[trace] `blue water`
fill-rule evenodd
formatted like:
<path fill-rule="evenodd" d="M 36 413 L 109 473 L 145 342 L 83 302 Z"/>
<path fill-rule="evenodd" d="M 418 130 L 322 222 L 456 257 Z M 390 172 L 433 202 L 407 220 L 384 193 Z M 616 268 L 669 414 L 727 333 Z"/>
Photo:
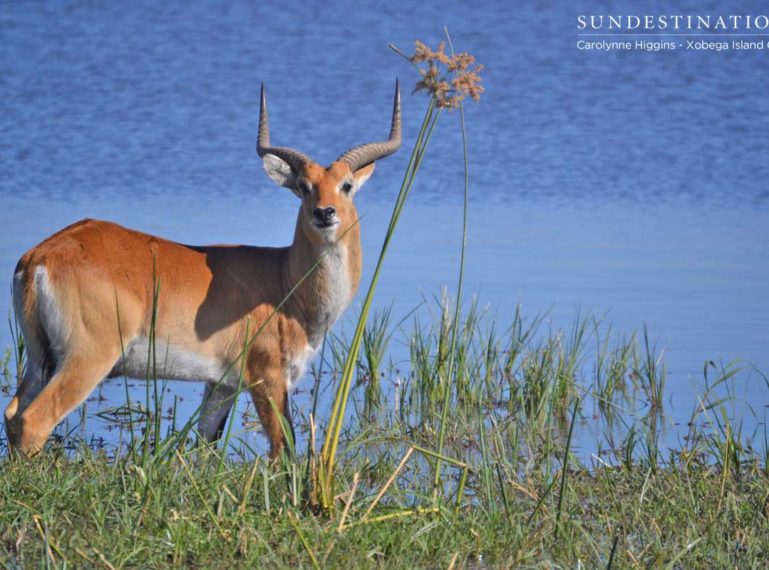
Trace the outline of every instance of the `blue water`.
<path fill-rule="evenodd" d="M 0 9 L 0 273 L 9 281 L 18 255 L 54 231 L 81 217 L 99 217 L 187 243 L 288 244 L 294 232 L 296 198 L 267 179 L 254 151 L 260 83 L 267 84 L 273 142 L 297 147 L 324 164 L 351 146 L 386 136 L 394 77 L 402 80 L 405 147 L 414 140 L 427 99 L 407 96 L 415 76 L 409 65 L 387 48 L 390 42 L 410 52 L 416 38 L 435 46 L 447 24 L 457 49 L 472 52 L 484 66 L 484 98 L 467 108 L 471 185 L 467 291 L 475 292 L 502 323 L 510 319 L 517 303 L 530 316 L 549 309 L 551 327 L 569 326 L 576 313 L 607 314 L 619 333 L 647 326 L 668 367 L 669 414 L 684 422 L 693 407 L 705 360 L 735 361 L 769 371 L 769 59 L 764 52 L 595 53 L 576 50 L 576 15 L 582 13 L 735 13 L 728 4 L 683 2 L 674 11 L 660 3 L 614 2 L 602 7 L 490 2 L 470 4 L 388 2 L 376 7 L 355 2 L 311 3 L 231 2 L 224 6 L 195 1 L 179 5 L 145 2 L 96 5 L 82 2 L 4 3 Z M 458 114 L 444 115 L 391 249 L 377 298 L 379 307 L 392 303 L 397 317 L 456 281 L 461 215 L 462 169 Z M 406 149 L 378 164 L 376 174 L 359 196 L 365 255 L 365 281 L 370 274 L 408 155 Z M 766 386 L 753 381 L 739 386 L 738 394 L 759 410 L 769 404 Z M 9 312 L 9 287 L 0 287 L 0 314 Z M 10 343 L 10 334 L 0 329 L 0 347 Z M 759 3 L 736 12 L 761 13 Z"/>

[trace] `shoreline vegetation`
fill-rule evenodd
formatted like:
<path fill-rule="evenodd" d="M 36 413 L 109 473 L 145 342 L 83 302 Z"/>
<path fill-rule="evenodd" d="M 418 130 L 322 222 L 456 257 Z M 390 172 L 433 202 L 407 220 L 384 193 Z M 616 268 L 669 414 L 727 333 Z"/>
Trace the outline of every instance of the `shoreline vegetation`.
<path fill-rule="evenodd" d="M 504 330 L 471 303 L 462 314 L 454 357 L 457 364 L 455 382 L 447 384 L 452 304 L 445 296 L 434 305 L 435 320 L 394 323 L 388 311 L 376 312 L 367 325 L 349 409 L 340 438 L 333 514 L 325 513 L 312 499 L 311 454 L 304 449 L 323 434 L 308 409 L 296 410 L 297 453 L 273 464 L 245 445 L 242 431 L 232 431 L 227 455 L 222 448 L 196 444 L 193 432 L 165 430 L 184 421 L 166 419 L 162 438 L 154 435 L 155 420 L 163 407 L 134 401 L 131 421 L 122 406 L 115 409 L 114 423 L 121 432 L 122 449 L 90 446 L 66 425 L 42 454 L 22 461 L 7 459 L 6 439 L 0 436 L 0 565 L 6 568 L 47 567 L 254 567 L 376 567 L 548 567 L 553 565 L 615 567 L 755 567 L 769 562 L 765 537 L 769 531 L 769 479 L 766 454 L 767 434 L 745 434 L 731 412 L 734 383 L 746 381 L 742 370 L 708 364 L 706 384 L 678 450 L 663 444 L 666 395 L 663 361 L 643 334 L 625 339 L 594 319 L 581 317 L 568 331 L 543 332 L 543 318 L 525 319 L 519 312 Z M 305 383 L 338 385 L 349 340 L 338 336 L 328 340 L 325 373 L 317 366 Z M 444 425 L 443 472 L 437 491 L 434 482 L 437 434 Z M 409 362 L 392 362 L 391 356 L 395 343 L 408 344 Z M 443 424 L 441 402 L 448 388 L 451 411 Z M 2 380 L 9 389 L 12 374 Z"/>
<path fill-rule="evenodd" d="M 251 450 L 232 420 L 219 446 L 197 443 L 194 428 L 196 418 L 162 420 L 168 404 L 150 381 L 143 402 L 130 399 L 126 377 L 126 403 L 113 410 L 112 418 L 121 435 L 117 449 L 96 448 L 68 434 L 48 444 L 44 451 L 27 459 L 9 457 L 4 430 L 0 432 L 0 563 L 3 568 L 128 567 L 410 567 L 481 568 L 508 567 L 762 567 L 769 563 L 769 480 L 767 465 L 768 433 L 745 433 L 735 409 L 734 384 L 756 380 L 769 390 L 764 374 L 709 362 L 703 367 L 704 383 L 679 446 L 672 450 L 663 440 L 667 396 L 664 360 L 645 331 L 622 337 L 599 319 L 581 316 L 565 330 L 544 330 L 545 315 L 527 317 L 517 311 L 510 322 L 496 322 L 474 302 L 463 303 L 463 270 L 469 182 L 463 99 L 481 97 L 480 68 L 469 54 L 456 54 L 448 37 L 435 51 L 418 41 L 414 56 L 404 56 L 420 71 L 416 91 L 426 91 L 430 98 L 372 280 L 352 335 L 329 335 L 319 364 L 312 369 L 312 406 L 293 414 L 300 437 L 273 463 Z M 389 310 L 372 311 L 376 281 L 392 235 L 443 109 L 458 109 L 463 138 L 465 202 L 461 259 L 453 301 L 446 293 L 427 305 L 429 317 L 418 311 L 395 323 Z M 7 350 L 1 387 L 8 391 L 23 362 L 23 345 Z M 335 390 L 329 412 L 318 400 L 321 381 Z M 393 358 L 395 341 L 404 346 L 408 359 Z M 585 433 L 586 417 L 600 426 Z M 587 454 L 579 442 L 595 443 Z"/>

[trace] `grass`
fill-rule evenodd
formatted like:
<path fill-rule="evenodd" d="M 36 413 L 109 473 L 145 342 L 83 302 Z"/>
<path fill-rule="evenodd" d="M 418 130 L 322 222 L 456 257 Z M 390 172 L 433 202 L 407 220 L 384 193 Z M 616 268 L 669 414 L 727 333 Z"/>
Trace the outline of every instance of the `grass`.
<path fill-rule="evenodd" d="M 615 567 L 740 567 L 762 566 L 766 561 L 766 477 L 757 471 L 739 479 L 729 478 L 722 494 L 720 474 L 708 468 L 650 474 L 642 469 L 628 471 L 602 468 L 592 473 L 574 470 L 569 475 L 559 534 L 556 539 L 557 496 L 542 497 L 551 482 L 540 473 L 507 485 L 509 510 L 464 506 L 458 515 L 448 511 L 350 525 L 340 532 L 337 523 L 301 512 L 282 499 L 280 476 L 260 461 L 232 465 L 217 475 L 217 459 L 202 453 L 184 460 L 161 464 L 141 474 L 133 463 L 108 461 L 96 455 L 83 454 L 73 461 L 51 453 L 26 464 L 4 465 L 0 486 L 3 507 L 0 517 L 0 561 L 7 568 L 52 567 L 313 567 L 313 556 L 321 567 L 448 567 L 453 559 L 456 567 L 501 566 L 576 566 L 579 559 L 585 567 L 605 567 L 616 538 Z M 390 500 L 408 501 L 407 493 L 400 489 Z M 353 507 L 352 519 L 359 520 L 361 510 Z M 147 481 L 151 490 L 148 500 L 143 497 Z"/>
<path fill-rule="evenodd" d="M 436 347 L 445 346 L 452 329 L 452 302 L 445 296 L 404 323 L 394 324 L 389 311 L 378 312 L 368 325 L 373 338 L 391 338 L 392 351 L 411 354 L 408 364 L 384 350 L 373 360 L 361 353 L 360 370 L 377 361 L 383 385 L 379 408 L 367 408 L 368 385 L 356 387 L 341 436 L 333 517 L 309 509 L 306 453 L 271 465 L 261 457 L 248 462 L 172 434 L 142 455 L 142 440 L 116 457 L 108 450 L 96 450 L 73 436 L 50 444 L 44 453 L 28 461 L 0 460 L 0 562 L 3 567 L 207 567 L 236 566 L 314 567 L 367 566 L 403 567 L 554 566 L 607 566 L 611 554 L 614 567 L 752 567 L 769 563 L 765 537 L 769 531 L 769 478 L 764 454 L 749 443 L 761 439 L 744 432 L 731 412 L 733 384 L 746 380 L 733 366 L 711 367 L 683 445 L 673 450 L 663 441 L 656 401 L 667 395 L 649 390 L 649 362 L 662 363 L 649 342 L 610 335 L 611 327 L 585 316 L 565 331 L 544 332 L 542 316 L 527 320 L 518 311 L 507 328 L 495 323 L 473 302 L 461 313 L 454 358 L 463 381 L 451 383 L 435 371 L 444 366 L 448 355 Z M 442 492 L 436 501 L 432 490 L 437 459 L 443 460 Z M 309 409 L 294 411 L 298 433 L 309 432 Z M 440 426 L 447 430 L 442 456 L 433 450 Z M 444 422 L 440 404 L 447 389 L 452 411 Z M 339 352 L 347 352 L 350 342 L 342 335 L 335 339 Z M 231 434 L 231 448 L 245 441 L 240 430 Z M 330 402 L 321 398 L 318 414 L 323 418 Z M 155 417 L 136 421 L 153 425 Z"/>
<path fill-rule="evenodd" d="M 92 445 L 65 424 L 42 453 L 26 461 L 9 460 L 0 434 L 0 565 L 6 568 L 125 567 L 577 567 L 765 567 L 769 561 L 769 478 L 767 474 L 767 434 L 747 432 L 737 411 L 734 385 L 766 376 L 708 362 L 685 436 L 675 446 L 665 434 L 666 374 L 664 359 L 644 329 L 641 335 L 619 336 L 600 318 L 579 315 L 566 330 L 546 330 L 547 314 L 528 318 L 517 310 L 509 323 L 496 320 L 475 300 L 463 300 L 461 264 L 453 301 L 446 292 L 400 319 L 389 310 L 373 311 L 377 274 L 443 108 L 458 106 L 464 136 L 464 117 L 451 74 L 444 78 L 423 73 L 418 88 L 432 93 L 395 206 L 376 270 L 351 336 L 328 337 L 321 362 L 313 367 L 312 406 L 292 411 L 299 439 L 276 462 L 268 464 L 233 418 L 219 447 L 195 444 L 195 411 L 189 418 L 177 417 L 177 399 L 168 410 L 163 383 L 148 383 L 143 400 L 130 397 L 127 378 L 125 405 L 98 416 L 111 419 L 119 433 L 116 449 Z M 474 96 L 481 94 L 471 60 L 453 54 L 420 46 L 411 63 L 458 63 Z M 2 359 L 2 388 L 7 391 L 24 358 L 21 344 Z M 464 142 L 465 188 L 462 261 L 467 230 L 468 161 Z M 154 380 L 157 355 L 151 342 L 147 377 Z M 258 330 L 246 333 L 244 349 L 251 343 Z M 321 385 L 329 386 L 333 394 L 320 398 Z"/>

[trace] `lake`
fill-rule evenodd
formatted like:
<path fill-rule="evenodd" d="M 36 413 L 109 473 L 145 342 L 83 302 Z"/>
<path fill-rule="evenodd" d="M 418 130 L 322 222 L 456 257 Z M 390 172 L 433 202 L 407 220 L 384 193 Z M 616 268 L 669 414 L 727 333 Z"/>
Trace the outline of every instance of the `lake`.
<path fill-rule="evenodd" d="M 749 430 L 763 430 L 769 391 L 757 371 L 769 371 L 769 60 L 762 52 L 596 52 L 577 49 L 577 15 L 587 10 L 539 3 L 390 3 L 375 7 L 351 1 L 318 4 L 233 2 L 218 6 L 196 1 L 178 5 L 140 1 L 96 6 L 85 2 L 5 3 L 0 14 L 0 130 L 0 273 L 8 281 L 0 290 L 0 313 L 10 314 L 10 282 L 16 260 L 27 249 L 62 226 L 84 217 L 103 218 L 182 242 L 287 245 L 293 236 L 297 198 L 268 180 L 255 153 L 259 86 L 267 85 L 273 143 L 296 147 L 325 164 L 356 143 L 382 139 L 388 131 L 393 80 L 399 76 L 403 87 L 404 149 L 383 162 L 356 202 L 363 217 L 364 287 L 370 276 L 427 99 L 409 93 L 417 78 L 410 66 L 387 47 L 391 43 L 410 53 L 417 38 L 435 46 L 447 25 L 457 50 L 471 52 L 484 65 L 482 101 L 467 106 L 470 194 L 466 289 L 505 327 L 519 304 L 529 318 L 546 311 L 549 328 L 570 327 L 577 314 L 594 314 L 612 322 L 619 334 L 647 328 L 668 369 L 668 414 L 676 424 L 685 422 L 696 402 L 705 361 L 738 362 L 744 369 L 735 385 L 736 397 L 756 412 L 746 420 Z M 392 305 L 396 320 L 445 287 L 455 290 L 462 216 L 462 152 L 458 113 L 444 113 L 398 229 L 377 294 L 377 307 Z M 728 12 L 720 3 L 687 3 L 679 11 Z M 106 405 L 117 405 L 124 396 L 122 385 L 105 388 Z M 202 385 L 177 385 L 174 390 L 194 400 Z M 349 330 L 362 294 L 337 326 Z M 94 418 L 85 431 L 104 436 L 103 423 Z M 612 2 L 608 13 L 629 12 L 630 3 Z M 11 344 L 10 332 L 1 330 L 0 348 Z"/>

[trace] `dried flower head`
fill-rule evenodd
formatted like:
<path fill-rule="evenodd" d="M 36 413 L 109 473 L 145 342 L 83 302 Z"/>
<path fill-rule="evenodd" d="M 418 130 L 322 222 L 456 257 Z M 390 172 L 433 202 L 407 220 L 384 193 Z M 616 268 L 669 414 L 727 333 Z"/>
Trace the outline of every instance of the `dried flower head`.
<path fill-rule="evenodd" d="M 413 92 L 425 91 L 435 97 L 439 107 L 453 109 L 467 96 L 471 97 L 474 101 L 478 101 L 484 89 L 480 84 L 481 80 L 480 73 L 484 66 L 475 63 L 475 57 L 467 53 L 449 55 L 445 54 L 445 42 L 439 43 L 437 49 L 433 50 L 421 41 L 416 40 L 414 55 L 407 57 L 419 70 L 422 78 L 417 83 Z M 427 64 L 426 68 L 419 64 Z"/>

